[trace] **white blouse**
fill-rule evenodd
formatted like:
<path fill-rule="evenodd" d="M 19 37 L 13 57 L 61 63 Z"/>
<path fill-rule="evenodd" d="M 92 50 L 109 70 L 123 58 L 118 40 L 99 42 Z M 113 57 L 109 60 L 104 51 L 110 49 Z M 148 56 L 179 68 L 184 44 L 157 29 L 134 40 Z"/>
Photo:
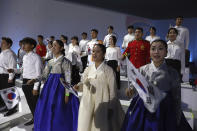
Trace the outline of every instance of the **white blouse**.
<path fill-rule="evenodd" d="M 110 43 L 109 45 L 109 40 L 112 35 L 115 36 L 115 34 L 107 34 L 104 38 L 103 44 L 107 47 L 109 47 Z"/>
<path fill-rule="evenodd" d="M 125 48 L 126 49 L 128 45 L 128 43 L 134 40 L 135 38 L 134 33 L 130 34 L 128 34 L 124 36 L 123 43 L 122 44 L 122 48 Z"/>
<path fill-rule="evenodd" d="M 118 65 L 120 65 L 121 56 L 121 52 L 119 47 L 108 47 L 106 51 L 105 59 L 108 61 L 110 60 L 114 60 L 118 61 Z"/>
<path fill-rule="evenodd" d="M 70 46 L 69 47 L 67 56 L 64 56 L 72 62 L 72 65 L 76 65 L 78 63 L 76 62 L 81 62 L 81 56 L 80 58 L 81 51 L 80 47 L 77 45 L 73 45 L 72 43 L 68 45 Z"/>
<path fill-rule="evenodd" d="M 167 57 L 165 58 L 180 60 L 181 62 L 181 54 L 182 50 L 181 49 L 178 45 L 173 42 L 169 41 L 168 44 L 168 50 Z"/>
<path fill-rule="evenodd" d="M 180 26 L 175 26 L 175 27 L 178 31 L 179 33 L 177 37 L 177 40 L 181 41 L 183 45 L 181 46 L 184 47 L 186 49 L 188 49 L 189 45 L 189 31 L 186 27 Z"/>
<path fill-rule="evenodd" d="M 160 39 L 160 37 L 158 36 L 152 36 L 154 37 L 150 36 L 148 36 L 144 39 L 150 42 L 151 43 L 156 40 Z"/>

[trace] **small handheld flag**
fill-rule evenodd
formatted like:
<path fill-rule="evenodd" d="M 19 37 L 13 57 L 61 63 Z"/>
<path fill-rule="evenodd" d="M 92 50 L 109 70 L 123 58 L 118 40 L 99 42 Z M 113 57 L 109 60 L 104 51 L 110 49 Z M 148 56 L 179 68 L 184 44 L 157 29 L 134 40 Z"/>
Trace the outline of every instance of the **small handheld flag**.
<path fill-rule="evenodd" d="M 8 109 L 11 109 L 15 107 L 20 101 L 21 100 L 20 97 L 19 93 L 16 87 L 12 87 L 8 88 L 5 89 L 1 90 L 0 89 L 0 94 L 6 105 Z"/>
<path fill-rule="evenodd" d="M 133 86 L 134 86 L 142 100 L 143 100 L 145 107 L 151 112 L 155 112 L 157 108 L 158 107 L 161 100 L 163 100 L 164 97 L 165 99 L 166 94 L 160 91 L 158 87 L 157 87 L 153 84 L 145 79 L 145 78 L 135 67 L 128 59 L 129 58 L 126 58 L 127 62 L 127 66 L 128 82 L 131 82 Z"/>
<path fill-rule="evenodd" d="M 60 78 L 60 81 L 63 86 L 67 89 L 68 89 L 69 93 L 71 93 L 77 97 L 79 97 L 77 93 L 76 92 L 75 90 L 74 92 L 73 86 L 69 85 L 67 82 Z"/>

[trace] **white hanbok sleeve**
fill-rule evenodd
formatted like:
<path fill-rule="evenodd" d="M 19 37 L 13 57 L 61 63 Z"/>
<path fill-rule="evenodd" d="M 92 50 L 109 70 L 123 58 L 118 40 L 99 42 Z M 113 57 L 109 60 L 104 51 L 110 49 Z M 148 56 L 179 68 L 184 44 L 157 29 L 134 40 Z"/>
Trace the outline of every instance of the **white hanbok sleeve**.
<path fill-rule="evenodd" d="M 111 68 L 107 68 L 107 80 L 109 87 L 109 94 L 110 92 L 109 97 L 110 103 L 109 104 L 109 108 L 113 108 L 113 103 L 116 96 L 116 90 L 117 88 L 116 81 L 114 72 Z"/>

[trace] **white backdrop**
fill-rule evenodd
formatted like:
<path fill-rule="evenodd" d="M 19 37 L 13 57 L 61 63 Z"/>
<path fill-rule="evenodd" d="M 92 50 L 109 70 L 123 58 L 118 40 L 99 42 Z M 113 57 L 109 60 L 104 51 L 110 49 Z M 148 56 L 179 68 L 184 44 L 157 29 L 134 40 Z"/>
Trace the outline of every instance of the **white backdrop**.
<path fill-rule="evenodd" d="M 48 37 L 51 35 L 54 35 L 59 38 L 59 35 L 64 34 L 68 36 L 69 38 L 75 35 L 80 36 L 81 33 L 85 31 L 89 34 L 91 29 L 95 28 L 99 30 L 98 38 L 102 41 L 107 32 L 107 26 L 110 25 L 114 26 L 114 30 L 118 35 L 118 45 L 121 45 L 123 36 L 127 33 L 127 26 L 136 22 L 146 22 L 150 23 L 149 20 L 142 18 L 119 13 L 92 7 L 71 3 L 52 0 L 0 0 L 0 14 L 1 18 L 0 25 L 0 37 L 4 36 L 8 36 L 12 38 L 15 44 L 13 46 L 14 51 L 16 52 L 18 48 L 18 41 L 26 36 L 30 36 L 35 38 L 39 34 L 45 35 L 43 36 Z"/>

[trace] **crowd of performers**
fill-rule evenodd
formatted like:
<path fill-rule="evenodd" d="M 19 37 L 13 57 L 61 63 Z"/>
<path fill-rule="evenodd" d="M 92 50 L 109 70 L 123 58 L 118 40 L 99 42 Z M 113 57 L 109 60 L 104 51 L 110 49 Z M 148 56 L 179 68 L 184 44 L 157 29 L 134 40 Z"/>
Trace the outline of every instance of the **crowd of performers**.
<path fill-rule="evenodd" d="M 167 37 L 168 41 L 161 40 L 156 34 L 156 27 L 150 27 L 150 35 L 143 39 L 143 29 L 139 27 L 128 26 L 128 34 L 124 36 L 122 45 L 123 53 L 121 53 L 121 49 L 116 45 L 117 39 L 113 26 L 109 26 L 107 30 L 108 32 L 103 41 L 97 39 L 98 29 L 91 29 L 91 40 L 88 40 L 86 31 L 82 33 L 82 38 L 79 42 L 78 37 L 74 36 L 71 39 L 71 43 L 68 43 L 68 39 L 65 35 L 61 35 L 59 40 L 52 36 L 47 41 L 47 47 L 44 43 L 44 37 L 39 34 L 37 38 L 38 44 L 33 38 L 25 37 L 19 43 L 20 47 L 17 56 L 11 49 L 13 43 L 11 39 L 7 37 L 2 37 L 1 43 L 0 66 L 0 90 L 14 86 L 16 77 L 20 74 L 20 78 L 23 80 L 22 89 L 24 93 L 33 118 L 24 125 L 28 126 L 34 124 L 34 131 L 129 131 L 188 131 L 192 130 L 185 118 L 181 109 L 181 79 L 185 69 L 185 49 L 188 49 L 189 39 L 189 32 L 187 28 L 181 26 L 183 19 L 182 17 L 176 17 L 176 26 L 168 28 Z M 155 112 L 151 112 L 144 106 L 144 102 L 140 97 L 138 93 L 132 85 L 125 90 L 126 94 L 132 101 L 125 115 L 117 95 L 117 91 L 121 88 L 120 83 L 120 69 L 121 63 L 127 57 L 130 61 L 148 81 L 153 83 L 160 91 L 166 94 L 165 98 L 161 101 Z M 0 97 L 0 106 L 1 112 L 5 112 L 4 116 L 7 117 L 17 112 L 18 105 L 11 109 L 7 110 L 4 100 Z M 71 92 L 69 88 L 65 88 L 65 85 L 72 88 L 75 93 L 82 92 L 82 96 L 80 102 L 77 95 Z"/>

